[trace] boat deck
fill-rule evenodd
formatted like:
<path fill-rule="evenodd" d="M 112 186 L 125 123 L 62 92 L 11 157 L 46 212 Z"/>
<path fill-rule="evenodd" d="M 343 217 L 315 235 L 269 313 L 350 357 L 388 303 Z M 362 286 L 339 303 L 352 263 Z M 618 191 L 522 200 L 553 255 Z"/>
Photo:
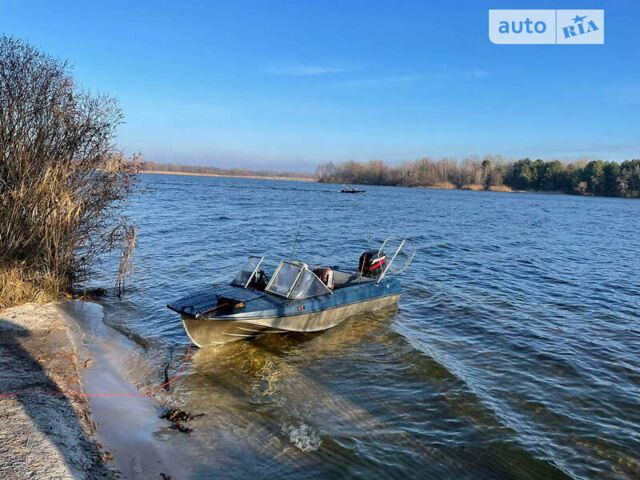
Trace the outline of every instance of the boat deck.
<path fill-rule="evenodd" d="M 273 317 L 294 316 L 333 308 L 353 303 L 361 302 L 380 297 L 399 293 L 401 288 L 398 280 L 386 279 L 378 285 L 374 280 L 342 272 L 335 272 L 336 285 L 332 293 L 304 299 L 289 299 L 250 288 L 244 288 L 227 284 L 219 284 L 203 288 L 190 295 L 181 298 L 166 306 L 176 312 L 188 317 L 199 317 L 205 320 L 211 318 L 220 320 L 227 319 L 248 320 L 253 318 L 269 316 Z M 241 302 L 236 308 L 218 306 L 224 303 L 235 304 Z"/>

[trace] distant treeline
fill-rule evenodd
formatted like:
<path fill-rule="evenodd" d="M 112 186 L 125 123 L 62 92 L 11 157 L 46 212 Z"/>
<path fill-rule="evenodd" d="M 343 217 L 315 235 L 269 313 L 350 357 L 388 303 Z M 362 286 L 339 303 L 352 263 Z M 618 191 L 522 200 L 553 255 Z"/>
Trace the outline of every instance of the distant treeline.
<path fill-rule="evenodd" d="M 293 178 L 313 178 L 315 175 L 308 173 L 301 173 L 282 171 L 267 170 L 263 171 L 255 171 L 244 168 L 239 168 L 225 169 L 209 166 L 195 166 L 164 163 L 159 163 L 145 160 L 142 164 L 142 170 L 152 172 L 164 172 L 187 173 L 207 175 L 215 175 L 245 177 L 270 177 Z"/>
<path fill-rule="evenodd" d="M 532 160 L 528 158 L 510 162 L 500 157 L 489 157 L 479 160 L 466 159 L 461 162 L 449 159 L 434 161 L 430 159 L 423 159 L 396 166 L 390 166 L 380 161 L 371 161 L 367 163 L 360 163 L 352 161 L 336 164 L 329 162 L 318 167 L 316 173 L 318 181 L 327 183 L 366 184 L 423 187 L 486 189 L 509 189 L 533 191 L 553 191 L 583 195 L 594 195 L 636 198 L 640 198 L 640 159 L 629 160 L 622 163 L 600 161 L 580 162 L 567 164 L 559 161 Z"/>

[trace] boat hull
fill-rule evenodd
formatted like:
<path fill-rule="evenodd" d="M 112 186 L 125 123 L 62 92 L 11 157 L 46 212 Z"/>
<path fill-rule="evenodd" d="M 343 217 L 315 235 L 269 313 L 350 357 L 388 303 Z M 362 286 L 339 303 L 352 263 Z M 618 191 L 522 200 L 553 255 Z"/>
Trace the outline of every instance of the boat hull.
<path fill-rule="evenodd" d="M 223 344 L 254 337 L 263 333 L 312 332 L 318 332 L 334 327 L 347 318 L 357 314 L 396 305 L 400 297 L 400 293 L 385 296 L 339 306 L 319 311 L 288 316 L 268 317 L 237 320 L 212 318 L 204 319 L 197 319 L 192 316 L 183 315 L 182 320 L 184 328 L 190 339 L 199 347 Z"/>

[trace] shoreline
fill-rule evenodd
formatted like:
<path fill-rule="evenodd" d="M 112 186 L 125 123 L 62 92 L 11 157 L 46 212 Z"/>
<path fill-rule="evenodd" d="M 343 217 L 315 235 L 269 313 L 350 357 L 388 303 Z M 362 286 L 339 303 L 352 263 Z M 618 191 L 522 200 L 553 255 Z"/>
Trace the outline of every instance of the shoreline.
<path fill-rule="evenodd" d="M 406 188 L 412 188 L 438 190 L 452 190 L 482 192 L 507 193 L 515 193 L 561 195 L 573 195 L 568 193 L 559 191 L 547 191 L 523 190 L 513 189 L 505 185 L 486 187 L 474 184 L 468 184 L 458 187 L 451 185 L 432 185 L 428 186 L 418 185 L 413 186 L 403 185 L 379 185 L 354 183 L 348 185 L 373 186 L 384 186 Z M 337 182 L 321 182 L 313 178 L 301 177 L 277 177 L 273 176 L 241 175 L 229 175 L 202 173 L 163 171 L 155 171 L 143 170 L 138 173 L 144 174 L 159 175 L 171 175 L 205 177 L 238 178 L 290 181 L 297 181 L 312 182 L 320 184 L 333 185 L 342 185 L 345 183 Z M 607 198 L 625 198 L 623 197 L 604 197 Z M 591 195 L 577 195 L 580 196 L 593 196 Z"/>
<path fill-rule="evenodd" d="M 228 175 L 208 173 L 183 172 L 165 171 L 159 171 L 142 170 L 138 173 L 145 174 L 174 175 L 183 176 L 213 177 L 232 178 L 262 179 L 271 180 L 279 180 L 317 182 L 314 178 L 304 177 L 282 177 L 270 176 L 248 175 Z"/>
<path fill-rule="evenodd" d="M 96 303 L 73 300 L 64 300 L 40 305 L 27 304 L 0 311 L 0 396 L 0 400 L 0 478 L 37 479 L 80 478 L 90 480 L 148 478 L 179 478 L 193 470 L 185 454 L 189 446 L 189 436 L 169 430 L 169 424 L 158 416 L 171 398 L 160 391 L 151 396 L 140 394 L 147 389 L 132 384 L 127 378 L 127 372 L 146 368 L 152 383 L 155 371 L 143 358 L 143 349 L 132 340 L 104 323 L 102 307 Z"/>
<path fill-rule="evenodd" d="M 432 185 L 428 186 L 418 185 L 386 185 L 359 183 L 350 183 L 349 185 L 355 185 L 364 187 L 377 186 L 400 188 L 418 189 L 441 190 L 463 191 L 478 192 L 507 193 L 537 194 L 546 195 L 562 195 L 584 197 L 615 198 L 632 198 L 630 197 L 616 197 L 588 195 L 580 195 L 559 191 L 546 191 L 513 189 L 504 185 L 498 186 L 492 186 L 488 188 L 475 184 L 466 184 L 460 187 L 445 185 Z M 319 184 L 332 185 L 342 185 L 345 183 L 335 182 L 318 182 Z"/>
<path fill-rule="evenodd" d="M 73 325 L 59 312 L 57 302 L 43 305 L 28 304 L 0 311 L 0 395 L 17 394 L 0 398 L 0 474 L 5 478 L 85 478 L 90 480 L 116 477 L 116 472 L 106 464 L 111 456 L 95 439 L 96 427 L 91 418 L 91 409 L 86 397 L 62 392 L 84 393 L 82 372 L 92 361 L 91 355 L 78 341 Z M 44 392 L 33 394 L 23 394 L 26 392 Z"/>
<path fill-rule="evenodd" d="M 158 373 L 144 358 L 145 351 L 139 344 L 104 322 L 104 313 L 101 305 L 93 302 L 76 301 L 63 302 L 59 309 L 63 315 L 76 325 L 83 345 L 92 355 L 93 360 L 90 366 L 83 371 L 83 384 L 87 394 L 94 395 L 88 398 L 96 428 L 95 438 L 113 455 L 112 462 L 120 478 L 128 479 L 147 478 L 181 478 L 193 468 L 185 459 L 185 452 L 189 446 L 190 438 L 181 433 L 169 433 L 169 424 L 160 417 L 161 411 L 171 403 L 170 398 L 165 391 L 158 391 L 151 396 L 143 395 L 161 381 L 154 376 Z M 126 376 L 133 371 L 143 371 L 149 379 L 149 385 L 133 385 Z"/>

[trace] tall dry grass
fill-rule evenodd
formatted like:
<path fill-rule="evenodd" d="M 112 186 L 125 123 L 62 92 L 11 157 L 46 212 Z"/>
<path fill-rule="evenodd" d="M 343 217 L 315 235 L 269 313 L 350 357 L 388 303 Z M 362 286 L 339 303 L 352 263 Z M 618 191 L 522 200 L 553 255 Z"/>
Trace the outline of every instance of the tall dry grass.
<path fill-rule="evenodd" d="M 137 160 L 130 161 L 120 154 L 114 143 L 115 130 L 122 120 L 122 115 L 114 99 L 85 92 L 74 85 L 66 64 L 43 54 L 24 42 L 6 37 L 0 37 L 0 308 L 28 301 L 47 300 L 71 288 L 72 284 L 87 272 L 95 258 L 104 252 L 117 247 L 128 236 L 127 220 L 123 213 L 126 200 L 134 188 Z"/>
<path fill-rule="evenodd" d="M 61 283 L 57 277 L 50 272 L 37 272 L 30 268 L 26 268 L 18 266 L 9 267 L 5 265 L 0 271 L 0 310 L 4 308 L 25 303 L 44 303 L 58 298 L 61 293 Z"/>
<path fill-rule="evenodd" d="M 137 242 L 137 227 L 131 226 L 124 236 L 121 251 L 118 273 L 115 287 L 118 295 L 121 296 L 126 291 L 126 283 L 134 273 L 135 269 L 134 255 Z"/>
<path fill-rule="evenodd" d="M 466 190 L 478 191 L 486 189 L 485 188 L 485 186 L 481 184 L 466 184 L 462 186 L 461 189 Z"/>

